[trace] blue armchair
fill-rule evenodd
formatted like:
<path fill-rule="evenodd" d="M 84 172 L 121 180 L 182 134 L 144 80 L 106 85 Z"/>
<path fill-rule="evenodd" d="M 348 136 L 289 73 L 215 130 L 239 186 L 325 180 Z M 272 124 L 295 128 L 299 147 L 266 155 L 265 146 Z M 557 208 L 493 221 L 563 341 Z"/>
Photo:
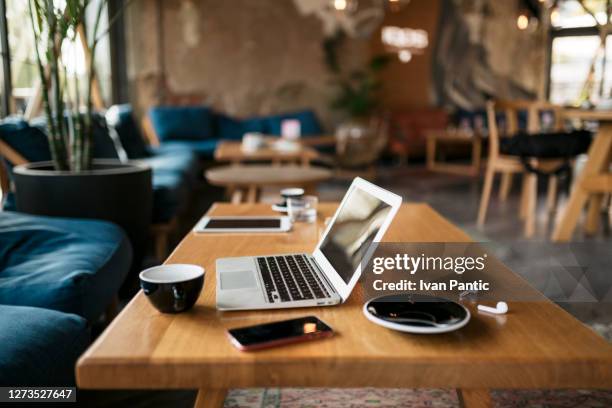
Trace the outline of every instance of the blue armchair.
<path fill-rule="evenodd" d="M 100 316 L 117 293 L 130 267 L 132 254 L 130 242 L 120 228 L 109 222 L 36 216 L 21 213 L 4 211 L 0 213 L 0 304 L 20 306 L 35 306 L 79 315 L 91 321 Z"/>
<path fill-rule="evenodd" d="M 6 211 L 0 213 L 0 345 L 0 386 L 65 386 L 74 384 L 74 363 L 90 342 L 89 326 L 101 316 L 104 311 L 113 301 L 130 268 L 132 255 L 130 243 L 120 228 L 107 222 L 35 216 Z"/>
<path fill-rule="evenodd" d="M 105 116 L 98 115 L 94 135 L 94 157 L 119 159 L 119 157 L 142 161 L 152 167 L 153 207 L 152 225 L 156 241 L 155 247 L 159 258 L 163 259 L 167 253 L 167 245 L 168 235 L 172 230 L 177 215 L 189 201 L 189 194 L 201 174 L 196 156 L 189 148 L 167 146 L 155 148 L 146 145 L 132 116 L 132 108 L 128 105 L 117 105 L 109 109 Z M 0 140 L 8 148 L 19 155 L 26 161 L 45 161 L 51 159 L 44 127 L 44 119 L 37 119 L 29 123 L 20 118 L 10 118 L 0 122 Z M 15 210 L 15 201 L 12 193 L 6 190 L 3 205 L 5 210 Z M 4 154 L 5 163 L 10 170 L 13 164 Z"/>
<path fill-rule="evenodd" d="M 89 328 L 85 319 L 76 315 L 40 308 L 21 306 L 12 306 L 0 305 L 0 372 L 0 386 L 70 386 L 75 384 L 74 367 L 78 358 L 85 350 L 89 344 L 90 338 Z"/>

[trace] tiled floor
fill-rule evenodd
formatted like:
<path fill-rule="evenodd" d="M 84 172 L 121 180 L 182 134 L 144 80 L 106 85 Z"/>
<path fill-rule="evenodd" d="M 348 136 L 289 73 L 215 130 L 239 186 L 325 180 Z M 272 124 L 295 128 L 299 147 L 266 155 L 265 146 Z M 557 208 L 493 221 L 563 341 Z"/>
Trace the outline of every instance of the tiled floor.
<path fill-rule="evenodd" d="M 472 178 L 430 173 L 418 166 L 410 167 L 387 167 L 381 169 L 377 183 L 403 196 L 405 201 L 426 202 L 478 241 L 490 241 L 499 257 L 514 270 L 521 274 L 533 285 L 601 334 L 612 340 L 612 240 L 609 214 L 602 215 L 603 226 L 596 237 L 585 237 L 578 233 L 570 249 L 577 263 L 588 262 L 591 272 L 583 279 L 551 279 L 552 273 L 547 268 L 555 246 L 548 241 L 554 217 L 546 213 L 541 196 L 537 220 L 537 235 L 526 243 L 522 235 L 522 226 L 517 217 L 519 179 L 515 180 L 514 188 L 507 202 L 502 203 L 493 195 L 485 229 L 476 228 L 475 221 L 480 195 L 480 181 Z M 458 405 L 455 391 L 449 390 L 321 390 L 279 389 L 257 390 L 232 390 L 226 401 L 226 407 L 240 408 L 263 407 L 293 408 L 324 407 L 334 408 L 355 407 L 453 407 Z M 567 391 L 499 391 L 494 394 L 495 404 L 500 407 L 605 407 L 612 406 L 612 392 L 601 391 L 589 392 L 571 390 Z M 83 393 L 80 398 L 82 406 L 144 407 L 149 406 L 163 406 L 182 407 L 192 406 L 196 394 L 191 391 L 173 392 L 129 392 Z M 340 200 L 350 182 L 335 181 L 320 187 L 321 201 Z M 608 302 L 586 302 L 590 293 Z M 566 198 L 562 197 L 560 207 Z M 542 194 L 546 186 L 541 186 Z"/>

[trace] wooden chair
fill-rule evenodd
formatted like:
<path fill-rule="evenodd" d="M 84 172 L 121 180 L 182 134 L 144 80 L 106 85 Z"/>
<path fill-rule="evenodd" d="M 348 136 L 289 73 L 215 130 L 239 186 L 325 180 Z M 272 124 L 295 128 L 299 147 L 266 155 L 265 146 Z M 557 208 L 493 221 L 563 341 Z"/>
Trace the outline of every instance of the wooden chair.
<path fill-rule="evenodd" d="M 563 213 L 557 221 L 551 239 L 557 242 L 565 242 L 570 240 L 583 208 L 587 204 L 588 209 L 585 220 L 584 230 L 587 235 L 596 234 L 602 211 L 612 212 L 612 126 L 612 112 L 608 110 L 598 110 L 566 109 L 563 116 L 574 123 L 584 125 L 585 121 L 599 121 L 598 129 L 588 151 L 583 168 L 574 180 L 572 191 Z"/>
<path fill-rule="evenodd" d="M 141 126 L 143 138 L 147 144 L 153 147 L 160 147 L 160 140 L 152 124 L 148 114 L 145 114 L 141 121 Z"/>
<path fill-rule="evenodd" d="M 527 126 L 525 130 L 529 133 L 536 133 L 541 131 L 540 116 L 541 111 L 549 111 L 553 113 L 554 119 L 552 130 L 562 130 L 563 122 L 562 108 L 545 102 L 525 101 L 515 101 L 511 102 L 503 101 L 488 101 L 487 106 L 487 117 L 489 128 L 489 152 L 483 189 L 479 208 L 477 224 L 480 228 L 484 225 L 495 173 L 501 173 L 501 182 L 499 194 L 500 201 L 505 201 L 510 190 L 513 176 L 518 173 L 523 175 L 523 179 L 519 217 L 524 220 L 524 235 L 531 238 L 535 231 L 535 218 L 537 199 L 537 175 L 526 171 L 524 165 L 518 157 L 500 154 L 500 136 L 510 137 L 519 131 L 519 111 L 527 112 Z M 556 201 L 558 182 L 558 176 L 550 176 L 548 185 L 547 204 L 548 211 L 553 211 L 556 206 Z M 543 160 L 531 159 L 531 165 L 538 170 L 547 171 L 557 168 L 561 162 L 557 160 Z M 504 113 L 506 125 L 501 133 L 497 121 L 497 112 Z"/>
<path fill-rule="evenodd" d="M 0 210 L 2 209 L 7 196 L 11 189 L 11 184 L 9 175 L 9 171 L 6 167 L 5 159 L 13 165 L 25 164 L 29 162 L 4 142 L 0 140 L 0 190 L 2 194 L 0 202 Z"/>

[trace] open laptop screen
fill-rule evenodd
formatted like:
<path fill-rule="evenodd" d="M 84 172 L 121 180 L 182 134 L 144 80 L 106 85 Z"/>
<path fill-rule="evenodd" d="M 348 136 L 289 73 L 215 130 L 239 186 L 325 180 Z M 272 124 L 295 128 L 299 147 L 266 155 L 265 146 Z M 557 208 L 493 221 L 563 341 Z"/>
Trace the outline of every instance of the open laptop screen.
<path fill-rule="evenodd" d="M 339 211 L 334 223 L 319 248 L 325 257 L 344 281 L 348 284 L 351 278 L 373 242 L 374 238 L 384 222 L 390 210 L 391 206 L 365 191 L 359 188 L 353 188 L 342 207 Z"/>

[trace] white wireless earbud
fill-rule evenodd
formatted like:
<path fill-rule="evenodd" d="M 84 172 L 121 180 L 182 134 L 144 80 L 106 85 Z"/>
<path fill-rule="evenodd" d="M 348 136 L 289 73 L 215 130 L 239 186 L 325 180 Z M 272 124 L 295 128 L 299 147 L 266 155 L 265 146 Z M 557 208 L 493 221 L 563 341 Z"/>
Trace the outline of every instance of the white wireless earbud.
<path fill-rule="evenodd" d="M 479 304 L 477 307 L 478 310 L 481 311 L 489 313 L 501 315 L 502 314 L 506 314 L 508 311 L 508 306 L 506 302 L 501 301 L 497 303 L 496 307 L 491 307 Z"/>

